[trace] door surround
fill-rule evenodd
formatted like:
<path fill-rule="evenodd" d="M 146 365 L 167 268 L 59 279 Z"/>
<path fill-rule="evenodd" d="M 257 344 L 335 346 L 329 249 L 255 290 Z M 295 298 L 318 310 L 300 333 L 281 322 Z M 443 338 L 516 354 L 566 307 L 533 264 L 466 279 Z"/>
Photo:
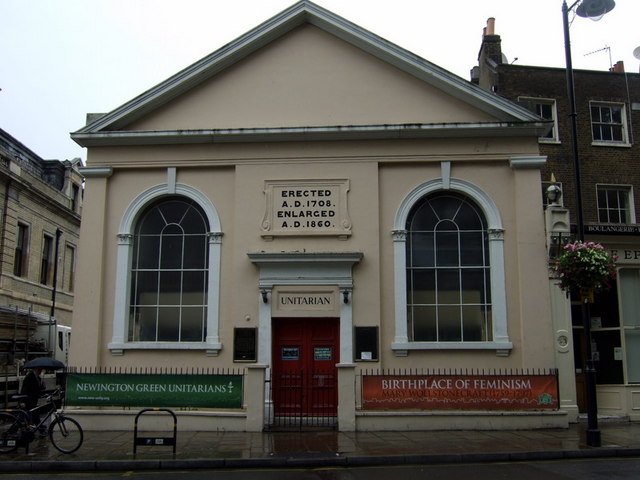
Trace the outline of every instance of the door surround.
<path fill-rule="evenodd" d="M 259 267 L 258 297 L 259 313 L 258 348 L 258 363 L 271 366 L 272 352 L 272 319 L 274 306 L 272 302 L 274 287 L 295 287 L 298 292 L 303 292 L 308 289 L 308 293 L 317 293 L 319 286 L 335 287 L 339 293 L 336 300 L 340 304 L 335 306 L 339 315 L 340 358 L 339 363 L 353 363 L 353 322 L 352 315 L 353 265 L 359 263 L 363 256 L 362 252 L 257 252 L 248 254 L 250 261 Z M 310 307 L 307 312 L 310 317 L 320 314 Z"/>

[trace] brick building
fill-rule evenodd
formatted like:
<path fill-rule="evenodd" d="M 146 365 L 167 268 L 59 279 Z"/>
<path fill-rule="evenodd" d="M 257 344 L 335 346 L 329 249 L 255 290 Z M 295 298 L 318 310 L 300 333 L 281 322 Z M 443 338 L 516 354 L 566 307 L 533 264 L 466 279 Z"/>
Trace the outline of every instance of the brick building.
<path fill-rule="evenodd" d="M 13 360 L 46 351 L 51 342 L 41 338 L 57 325 L 70 326 L 74 299 L 74 276 L 82 207 L 82 177 L 79 172 L 80 159 L 60 161 L 43 159 L 6 132 L 0 129 L 0 207 L 2 214 L 0 224 L 0 348 L 2 364 L 12 364 Z"/>
<path fill-rule="evenodd" d="M 640 336 L 636 329 L 640 322 L 640 229 L 636 215 L 640 206 L 640 198 L 637 193 L 640 183 L 640 145 L 634 141 L 634 133 L 640 130 L 640 74 L 626 72 L 621 61 L 607 71 L 574 70 L 577 123 L 577 144 L 579 153 L 584 227 L 586 240 L 597 241 L 618 255 L 618 280 L 614 288 L 596 298 L 591 308 L 592 344 L 597 373 L 599 412 L 634 417 L 640 397 L 636 387 L 640 381 Z M 472 81 L 502 97 L 518 102 L 551 122 L 552 127 L 548 133 L 539 139 L 540 153 L 548 158 L 542 170 L 542 193 L 554 181 L 561 187 L 563 194 L 558 208 L 547 207 L 547 216 L 565 211 L 570 219 L 564 227 L 547 223 L 549 243 L 553 243 L 551 234 L 576 228 L 576 199 L 566 69 L 508 64 L 503 59 L 500 36 L 495 34 L 494 20 L 489 18 L 479 54 L 479 65 L 472 70 Z M 557 345 L 559 365 L 565 365 L 566 408 L 576 399 L 581 412 L 584 408 L 584 394 L 582 390 L 583 339 L 579 305 L 574 302 L 570 306 L 552 280 L 552 296 L 555 300 L 556 338 L 563 338 L 563 331 L 573 331 L 573 344 Z M 569 350 L 574 352 L 574 359 L 567 359 Z M 576 397 L 572 371 L 575 367 Z M 573 320 L 561 320 L 570 316 Z"/>

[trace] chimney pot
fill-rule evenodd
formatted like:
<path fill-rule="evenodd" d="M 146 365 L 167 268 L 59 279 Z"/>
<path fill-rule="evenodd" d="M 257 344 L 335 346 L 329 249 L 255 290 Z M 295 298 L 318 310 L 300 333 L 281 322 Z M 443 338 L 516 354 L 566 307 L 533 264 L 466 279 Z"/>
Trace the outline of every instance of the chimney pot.
<path fill-rule="evenodd" d="M 609 70 L 612 72 L 624 73 L 625 71 L 624 67 L 624 63 L 623 61 L 619 61 Z"/>
<path fill-rule="evenodd" d="M 485 29 L 485 36 L 488 35 L 494 35 L 495 33 L 495 17 L 491 17 L 487 19 L 487 25 Z"/>

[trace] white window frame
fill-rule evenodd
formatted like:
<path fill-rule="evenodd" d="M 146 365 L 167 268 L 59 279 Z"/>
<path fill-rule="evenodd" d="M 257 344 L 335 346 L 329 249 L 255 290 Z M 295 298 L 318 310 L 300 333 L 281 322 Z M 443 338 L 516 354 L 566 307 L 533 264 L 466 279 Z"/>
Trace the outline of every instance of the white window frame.
<path fill-rule="evenodd" d="M 618 184 L 596 184 L 596 204 L 598 219 L 599 223 L 603 223 L 621 225 L 629 225 L 637 223 L 636 222 L 633 189 L 632 185 Z M 628 209 L 628 218 L 626 223 L 619 222 L 602 222 L 600 219 L 600 211 L 601 207 L 599 203 L 599 192 L 602 190 L 617 190 L 621 192 L 624 191 L 626 194 Z"/>
<path fill-rule="evenodd" d="M 439 178 L 425 183 L 415 188 L 402 202 L 396 214 L 393 231 L 395 304 L 395 337 L 391 347 L 396 356 L 406 356 L 410 350 L 496 350 L 497 356 L 507 356 L 513 347 L 508 335 L 507 322 L 506 293 L 504 254 L 504 231 L 498 208 L 490 197 L 478 187 L 463 180 L 452 178 Z M 474 200 L 483 212 L 487 221 L 487 229 L 489 236 L 490 271 L 492 310 L 492 341 L 478 342 L 409 342 L 408 332 L 406 276 L 406 243 L 407 237 L 406 224 L 408 216 L 413 206 L 425 196 L 438 191 L 449 189 L 463 194 Z"/>
<path fill-rule="evenodd" d="M 556 100 L 552 98 L 532 97 L 526 97 L 518 97 L 518 101 L 527 104 L 535 104 L 550 105 L 552 108 L 552 119 L 553 123 L 550 137 L 539 137 L 538 139 L 540 143 L 559 143 L 558 123 L 557 108 Z M 538 113 L 530 109 L 533 113 L 537 114 Z"/>
<path fill-rule="evenodd" d="M 629 146 L 629 140 L 628 133 L 626 107 L 624 103 L 596 101 L 590 101 L 589 104 L 590 124 L 592 139 L 592 145 L 609 146 Z M 621 117 L 622 121 L 621 125 L 622 131 L 622 140 L 602 140 L 593 138 L 593 118 L 591 114 L 591 110 L 593 106 L 600 107 L 619 107 L 621 111 Z"/>
<path fill-rule="evenodd" d="M 151 188 L 142 193 L 129 205 L 122 218 L 119 228 L 116 270 L 116 283 L 112 341 L 107 345 L 113 355 L 122 355 L 127 349 L 148 350 L 205 350 L 208 356 L 217 356 L 222 347 L 219 337 L 219 314 L 221 238 L 220 219 L 217 211 L 212 203 L 204 194 L 192 187 L 182 184 L 162 184 Z M 131 274 L 130 269 L 133 250 L 133 235 L 136 221 L 139 215 L 148 205 L 165 196 L 176 194 L 192 199 L 204 210 L 210 225 L 209 240 L 209 264 L 207 302 L 207 317 L 206 321 L 207 335 L 204 342 L 131 342 L 127 339 Z"/>

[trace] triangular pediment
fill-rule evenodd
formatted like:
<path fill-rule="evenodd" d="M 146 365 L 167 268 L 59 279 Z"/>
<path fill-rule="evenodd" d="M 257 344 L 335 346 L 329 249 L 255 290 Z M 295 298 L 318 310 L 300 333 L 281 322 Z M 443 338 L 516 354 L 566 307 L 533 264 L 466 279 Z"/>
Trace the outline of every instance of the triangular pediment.
<path fill-rule="evenodd" d="M 486 91 L 308 1 L 301 1 L 234 41 L 73 134 L 72 138 L 82 145 L 271 140 L 282 141 L 304 138 L 368 138 L 474 135 L 538 135 L 545 127 L 539 118 L 515 104 Z"/>

